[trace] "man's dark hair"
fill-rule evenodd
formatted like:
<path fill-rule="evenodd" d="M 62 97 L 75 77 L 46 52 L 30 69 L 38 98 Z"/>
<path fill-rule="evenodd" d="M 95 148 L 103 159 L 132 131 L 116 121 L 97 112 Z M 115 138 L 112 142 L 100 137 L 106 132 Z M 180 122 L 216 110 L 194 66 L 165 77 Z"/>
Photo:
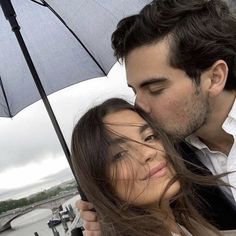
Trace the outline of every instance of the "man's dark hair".
<path fill-rule="evenodd" d="M 124 19 L 119 22 L 115 31 L 112 36 L 112 44 L 115 56 L 119 59 L 123 59 L 134 49 L 142 46 L 156 43 L 164 39 L 169 39 L 170 45 L 169 62 L 172 67 L 184 70 L 190 78 L 192 78 L 198 82 L 202 72 L 208 69 L 218 60 L 223 60 L 227 63 L 229 70 L 227 81 L 225 87 L 226 90 L 235 90 L 236 86 L 236 16 L 231 13 L 226 3 L 222 0 L 155 0 L 143 8 L 139 14 L 130 16 Z"/>

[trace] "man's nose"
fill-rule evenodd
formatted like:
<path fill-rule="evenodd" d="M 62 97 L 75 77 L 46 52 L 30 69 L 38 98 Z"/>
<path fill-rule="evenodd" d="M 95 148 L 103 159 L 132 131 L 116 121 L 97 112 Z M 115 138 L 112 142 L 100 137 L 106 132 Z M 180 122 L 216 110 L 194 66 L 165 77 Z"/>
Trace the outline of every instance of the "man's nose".
<path fill-rule="evenodd" d="M 147 101 L 140 96 L 138 95 L 136 95 L 135 102 L 135 107 L 137 107 L 144 111 L 145 113 L 149 114 L 151 113 L 151 109 Z"/>

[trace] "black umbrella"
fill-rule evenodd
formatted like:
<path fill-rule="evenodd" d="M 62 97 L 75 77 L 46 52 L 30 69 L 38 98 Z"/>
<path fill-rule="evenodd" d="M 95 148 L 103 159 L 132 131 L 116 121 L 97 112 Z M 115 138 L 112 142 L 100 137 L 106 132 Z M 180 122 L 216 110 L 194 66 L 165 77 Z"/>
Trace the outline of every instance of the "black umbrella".
<path fill-rule="evenodd" d="M 0 0 L 0 2 L 4 15 L 0 14 L 1 35 L 0 40 L 0 116 L 5 117 L 12 117 L 25 107 L 33 103 L 41 98 L 43 101 L 63 149 L 72 170 L 70 153 L 47 97 L 47 95 L 78 82 L 106 75 L 116 61 L 113 55 L 110 40 L 111 34 L 115 28 L 119 20 L 128 15 L 137 12 L 146 4 L 151 1 L 135 0 L 130 1 L 120 0 L 62 0 L 58 1 L 48 0 L 47 1 L 41 0 Z M 8 20 L 17 39 L 12 34 L 5 18 Z M 85 198 L 80 190 L 81 197 Z"/>
<path fill-rule="evenodd" d="M 3 15 L 0 15 L 1 31 L 0 46 L 1 55 L 0 76 L 0 116 L 7 117 L 12 117 L 25 107 L 42 98 L 64 151 L 71 167 L 70 154 L 56 119 L 47 98 L 48 94 L 59 90 L 67 86 L 89 79 L 106 75 L 115 62 L 112 51 L 110 41 L 111 34 L 120 19 L 139 10 L 147 1 L 140 1 L 136 0 L 130 1 L 108 1 L 74 0 L 54 1 L 12 0 L 0 0 L 2 9 L 6 18 L 10 24 L 19 44 L 18 45 L 9 27 L 4 19 Z M 22 27 L 22 34 L 19 28 Z M 18 16 L 16 19 L 16 11 Z M 33 77 L 34 81 L 30 78 Z"/>

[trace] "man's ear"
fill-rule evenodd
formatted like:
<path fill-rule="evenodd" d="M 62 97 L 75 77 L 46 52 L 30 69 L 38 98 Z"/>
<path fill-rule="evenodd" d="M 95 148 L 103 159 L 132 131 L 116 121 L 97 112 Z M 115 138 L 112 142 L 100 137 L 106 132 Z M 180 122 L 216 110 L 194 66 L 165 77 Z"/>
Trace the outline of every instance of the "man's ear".
<path fill-rule="evenodd" d="M 212 65 L 208 72 L 208 79 L 210 79 L 209 87 L 208 88 L 209 96 L 212 97 L 218 96 L 224 89 L 227 80 L 228 74 L 228 67 L 227 63 L 223 60 L 218 60 Z"/>

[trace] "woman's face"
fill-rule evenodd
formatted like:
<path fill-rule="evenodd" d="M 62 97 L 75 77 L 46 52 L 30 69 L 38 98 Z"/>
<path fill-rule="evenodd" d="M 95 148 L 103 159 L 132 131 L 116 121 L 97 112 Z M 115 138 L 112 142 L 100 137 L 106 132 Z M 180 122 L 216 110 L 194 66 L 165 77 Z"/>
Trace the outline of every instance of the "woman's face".
<path fill-rule="evenodd" d="M 111 132 L 112 141 L 109 150 L 111 158 L 110 176 L 113 187 L 116 193 L 122 200 L 127 201 L 135 205 L 152 205 L 158 203 L 166 186 L 175 174 L 171 165 L 167 163 L 166 156 L 163 146 L 160 140 L 155 136 L 153 131 L 141 117 L 135 112 L 127 109 L 105 116 L 104 121 L 107 127 Z M 180 188 L 179 182 L 175 181 L 169 188 L 165 194 L 163 200 L 166 202 L 178 192 Z"/>

